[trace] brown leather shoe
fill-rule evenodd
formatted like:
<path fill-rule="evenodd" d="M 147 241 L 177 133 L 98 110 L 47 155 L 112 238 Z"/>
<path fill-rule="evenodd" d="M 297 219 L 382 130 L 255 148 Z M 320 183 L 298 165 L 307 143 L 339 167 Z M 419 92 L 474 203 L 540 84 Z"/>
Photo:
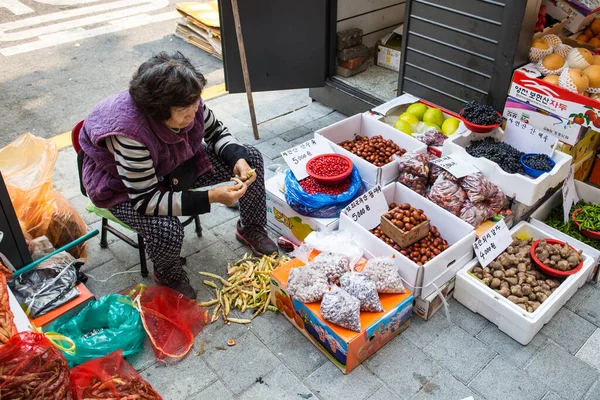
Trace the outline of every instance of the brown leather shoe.
<path fill-rule="evenodd" d="M 267 232 L 264 228 L 253 226 L 242 227 L 240 222 L 238 221 L 236 228 L 236 237 L 240 242 L 244 243 L 250 247 L 254 253 L 261 255 L 271 255 L 274 253 L 278 253 L 278 247 L 268 236 Z"/>

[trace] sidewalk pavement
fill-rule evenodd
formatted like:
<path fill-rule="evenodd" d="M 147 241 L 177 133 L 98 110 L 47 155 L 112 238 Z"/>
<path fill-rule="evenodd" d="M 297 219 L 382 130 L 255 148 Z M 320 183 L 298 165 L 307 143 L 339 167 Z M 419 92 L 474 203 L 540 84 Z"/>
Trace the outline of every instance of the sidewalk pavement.
<path fill-rule="evenodd" d="M 475 399 L 521 400 L 600 399 L 600 287 L 586 283 L 527 346 L 522 346 L 503 333 L 494 325 L 452 299 L 449 303 L 450 323 L 441 309 L 428 323 L 414 315 L 409 328 L 348 375 L 344 375 L 330 362 L 281 315 L 270 312 L 256 319 L 249 325 L 223 325 L 221 321 L 209 326 L 197 337 L 194 348 L 185 359 L 172 365 L 157 363 L 148 341 L 142 352 L 127 359 L 166 400 L 245 399 L 342 399 L 361 400 L 424 399 L 459 400 L 471 396 Z M 311 100 L 306 89 L 289 91 L 259 93 L 255 95 L 260 134 L 259 142 L 253 139 L 245 95 L 227 95 L 207 102 L 217 116 L 239 140 L 255 146 L 262 152 L 266 165 L 282 164 L 280 152 L 311 138 L 315 130 L 341 120 L 345 116 Z M 202 283 L 198 271 L 211 271 L 226 277 L 226 263 L 237 260 L 249 250 L 233 237 L 238 211 L 217 205 L 210 214 L 201 216 L 204 237 L 197 238 L 191 225 L 187 227 L 182 253 L 187 259 L 187 269 L 192 283 L 199 291 L 199 301 L 209 300 L 213 294 Z M 153 284 L 150 278 L 141 278 L 138 251 L 109 235 L 109 249 L 100 249 L 98 238 L 91 239 L 88 246 L 89 259 L 82 270 L 90 276 L 88 287 L 97 297 L 121 291 L 137 283 Z M 80 194 L 76 170 L 76 156 L 71 147 L 61 150 L 54 174 L 55 187 L 74 205 L 89 227 L 99 228 L 99 218 L 84 211 L 88 200 Z M 230 338 L 238 343 L 233 347 L 225 346 Z M 112 274 L 128 271 L 104 282 Z M 267 177 L 275 173 L 267 168 Z"/>

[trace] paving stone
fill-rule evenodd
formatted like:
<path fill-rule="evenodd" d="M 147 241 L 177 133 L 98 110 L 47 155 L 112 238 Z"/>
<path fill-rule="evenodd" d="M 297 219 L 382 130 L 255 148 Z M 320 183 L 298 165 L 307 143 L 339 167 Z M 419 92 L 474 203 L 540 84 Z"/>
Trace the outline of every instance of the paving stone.
<path fill-rule="evenodd" d="M 281 156 L 281 152 L 286 150 L 290 148 L 290 144 L 279 137 L 276 137 L 263 142 L 255 146 L 262 154 L 271 159 L 274 159 Z"/>
<path fill-rule="evenodd" d="M 561 400 L 561 397 L 556 394 L 557 393 L 552 392 L 548 392 L 542 399 L 543 400 Z"/>
<path fill-rule="evenodd" d="M 108 249 L 104 249 L 100 247 L 100 241 L 98 237 L 94 237 L 87 242 L 87 259 L 83 271 L 90 271 L 99 266 L 113 259 L 114 257 L 112 253 Z"/>
<path fill-rule="evenodd" d="M 313 115 L 318 116 L 323 116 L 328 114 L 334 111 L 333 109 L 323 104 L 313 100 L 307 105 L 307 108 Z"/>
<path fill-rule="evenodd" d="M 139 250 L 131 246 L 122 240 L 117 241 L 109 244 L 108 248 L 113 255 L 115 259 L 123 265 L 127 269 L 135 265 L 140 263 L 140 259 Z M 149 258 L 146 253 L 147 261 Z"/>
<path fill-rule="evenodd" d="M 520 400 L 524 399 L 533 400 L 537 400 L 542 399 L 548 390 L 542 382 L 537 379 L 533 379 L 523 371 L 512 365 L 500 356 L 498 356 L 488 364 L 482 372 L 477 375 L 469 385 L 469 387 L 475 390 L 489 400 Z"/>
<path fill-rule="evenodd" d="M 142 377 L 148 381 L 160 394 L 165 399 L 188 399 L 193 395 L 201 391 L 217 379 L 215 375 L 205 363 L 202 358 L 190 352 L 182 361 L 174 365 L 169 365 L 162 363 L 158 363 L 150 367 L 141 373 Z"/>
<path fill-rule="evenodd" d="M 313 131 L 313 132 L 323 128 L 347 118 L 347 116 L 336 111 L 332 113 L 308 123 L 304 125 Z"/>
<path fill-rule="evenodd" d="M 219 379 L 202 391 L 191 398 L 191 400 L 233 400 L 234 398 L 232 392 L 227 389 L 223 383 Z"/>
<path fill-rule="evenodd" d="M 268 121 L 264 122 L 259 125 L 259 129 L 265 128 L 276 135 L 280 135 L 293 129 L 297 128 L 301 125 L 295 117 L 291 117 L 291 113 Z"/>
<path fill-rule="evenodd" d="M 226 351 L 211 352 L 207 352 L 205 358 L 208 364 L 223 380 L 226 386 L 237 396 L 249 387 L 260 377 L 265 377 L 271 370 L 282 368 L 281 362 L 264 346 L 252 332 L 247 332 L 236 340 L 237 344 L 232 347 L 228 347 Z"/>
<path fill-rule="evenodd" d="M 440 369 L 429 356 L 419 349 L 414 346 L 401 335 L 393 340 L 367 360 L 365 362 L 366 367 L 377 375 L 382 380 L 402 399 L 407 399 L 421 390 L 423 385 L 432 380 L 440 371 Z M 402 360 L 402 365 L 410 366 L 410 368 L 399 368 L 399 360 Z M 412 328 L 410 326 L 406 332 Z"/>
<path fill-rule="evenodd" d="M 539 332 L 526 347 L 522 345 L 501 331 L 494 325 L 490 323 L 484 330 L 477 335 L 478 339 L 487 344 L 489 348 L 497 352 L 512 363 L 519 367 L 524 367 L 527 363 L 547 341 L 547 337 Z"/>
<path fill-rule="evenodd" d="M 337 49 L 340 50 L 360 45 L 362 42 L 363 31 L 359 28 L 350 28 L 352 29 L 345 30 L 337 33 Z"/>
<path fill-rule="evenodd" d="M 572 311 L 576 311 L 577 307 L 581 304 L 582 301 L 595 290 L 597 290 L 594 285 L 590 284 L 591 283 L 586 283 L 585 285 L 578 289 L 573 296 L 569 299 L 565 305 L 565 307 Z"/>
<path fill-rule="evenodd" d="M 245 246 L 242 242 L 238 241 L 235 234 L 238 219 L 232 219 L 210 230 L 215 234 L 218 239 L 226 244 L 230 249 L 235 250 Z"/>
<path fill-rule="evenodd" d="M 201 251 L 187 257 L 187 264 L 184 268 L 188 271 L 203 271 L 217 274 L 223 277 L 227 277 L 227 264 L 237 260 L 238 256 L 224 243 L 221 241 L 217 241 L 217 242 L 207 247 Z M 195 284 L 201 284 L 201 281 L 206 278 L 201 277 L 199 274 L 195 273 L 190 275 L 190 280 Z"/>
<path fill-rule="evenodd" d="M 422 349 L 430 343 L 452 325 L 447 320 L 444 312 L 440 310 L 439 312 L 435 314 L 429 321 L 425 321 L 419 317 L 415 315 L 411 318 L 411 324 L 409 328 L 402 333 L 402 337 L 408 340 L 419 348 Z"/>
<path fill-rule="evenodd" d="M 86 207 L 89 201 L 90 200 L 82 195 L 78 195 L 68 200 L 69 202 L 75 209 L 85 223 L 86 225 L 90 225 L 102 219 L 94 213 L 91 213 L 86 210 Z"/>
<path fill-rule="evenodd" d="M 344 375 L 332 362 L 327 362 L 307 377 L 304 381 L 315 394 L 320 398 L 324 400 L 335 399 L 345 399 L 360 400 L 365 399 L 372 394 L 382 386 L 382 382 L 366 368 L 362 365 L 357 366 L 350 374 Z"/>
<path fill-rule="evenodd" d="M 584 398 L 584 400 L 595 400 L 600 399 L 600 381 L 596 381 L 594 384 L 587 393 Z"/>
<path fill-rule="evenodd" d="M 253 399 L 270 400 L 295 400 L 309 397 L 315 397 L 313 393 L 293 374 L 283 366 L 271 372 L 262 378 L 262 380 L 257 381 L 247 390 L 240 396 L 240 399 L 253 400 Z"/>
<path fill-rule="evenodd" d="M 395 400 L 399 398 L 387 388 L 386 387 L 382 387 L 366 399 L 369 400 Z"/>
<path fill-rule="evenodd" d="M 204 231 L 209 230 L 218 226 L 225 222 L 235 218 L 235 219 L 239 219 L 239 211 L 225 206 L 221 204 L 212 204 L 210 213 L 202 214 L 200 217 L 202 226 Z"/>
<path fill-rule="evenodd" d="M 197 237 L 195 230 L 195 224 L 192 222 L 191 224 L 185 227 L 185 234 L 181 252 L 181 256 L 186 257 L 190 255 L 198 252 L 211 245 L 215 243 L 219 240 L 214 233 L 207 228 L 203 228 L 202 237 Z"/>
<path fill-rule="evenodd" d="M 278 323 L 288 328 L 269 342 L 268 346 L 277 357 L 295 374 L 301 378 L 305 378 L 329 360 L 316 347 L 282 316 L 280 315 L 283 320 Z M 254 321 L 251 328 L 254 329 Z"/>
<path fill-rule="evenodd" d="M 491 350 L 480 341 L 472 337 L 459 327 L 453 326 L 444 332 L 429 345 L 424 348 L 424 352 L 428 354 L 442 366 L 447 369 L 462 382 L 466 384 L 486 365 L 498 354 Z"/>
<path fill-rule="evenodd" d="M 585 343 L 579 350 L 575 356 L 584 361 L 590 365 L 600 371 L 600 329 L 596 329 L 589 339 Z"/>
<path fill-rule="evenodd" d="M 310 129 L 305 126 L 300 126 L 289 130 L 285 132 L 278 136 L 282 139 L 287 142 L 290 142 L 301 137 L 306 135 L 310 133 L 312 133 Z"/>
<path fill-rule="evenodd" d="M 123 273 L 128 270 L 116 260 L 112 260 L 96 268 L 94 268 L 92 272 L 86 274 L 89 278 L 86 284 L 85 284 L 92 294 L 99 298 L 105 295 L 117 293 L 134 285 L 135 281 L 129 273 Z M 114 273 L 122 273 L 118 275 L 112 276 Z M 107 282 L 100 282 L 100 281 L 109 279 Z"/>
<path fill-rule="evenodd" d="M 109 222 L 110 226 L 114 228 L 125 235 L 132 238 L 138 235 L 134 231 L 127 229 L 118 224 L 112 223 Z M 101 226 L 101 221 L 97 221 L 89 225 L 89 229 L 96 229 L 100 232 L 97 237 L 99 241 L 100 238 Z M 107 242 L 109 245 L 113 243 L 121 240 L 110 232 L 107 232 Z"/>
<path fill-rule="evenodd" d="M 131 366 L 139 372 L 143 371 L 158 362 L 155 356 L 150 340 L 146 337 L 142 351 L 136 354 L 127 356 L 126 355 L 125 359 Z"/>
<path fill-rule="evenodd" d="M 591 322 L 598 327 L 600 327 L 600 309 L 597 304 L 600 304 L 600 290 L 595 289 L 586 297 L 579 304 L 575 309 L 576 314 L 580 315 L 582 317 Z"/>
<path fill-rule="evenodd" d="M 466 386 L 460 382 L 449 373 L 445 371 L 442 371 L 430 380 L 423 380 L 422 389 L 410 400 L 440 400 L 455 399 L 457 400 L 467 398 L 472 395 L 474 399 L 479 397 Z"/>
<path fill-rule="evenodd" d="M 369 48 L 363 44 L 356 46 L 337 51 L 337 58 L 340 60 L 345 61 L 359 57 L 368 57 L 370 53 Z"/>
<path fill-rule="evenodd" d="M 285 336 L 284 333 L 293 327 L 281 313 L 267 312 L 259 318 L 255 319 L 250 326 L 252 330 L 255 334 L 264 344 L 268 345 L 275 340 Z"/>
<path fill-rule="evenodd" d="M 280 134 L 262 124 L 258 126 L 259 139 L 258 140 L 254 138 L 254 132 L 251 126 L 245 129 L 236 132 L 235 137 L 242 143 L 248 145 L 254 146 L 265 141 L 275 137 Z"/>
<path fill-rule="evenodd" d="M 540 332 L 569 351 L 571 354 L 575 354 L 590 337 L 596 329 L 594 325 L 571 311 L 563 307 L 553 316 L 549 323 L 544 326 Z"/>
<path fill-rule="evenodd" d="M 481 315 L 474 313 L 458 302 L 453 297 L 449 302 L 449 311 L 452 322 L 459 326 L 472 335 L 476 335 L 484 329 L 488 325 L 489 321 Z M 442 308 L 439 312 L 445 312 Z"/>
<path fill-rule="evenodd" d="M 314 139 L 314 134 L 315 133 L 311 132 L 294 140 L 293 140 L 289 143 L 290 147 L 296 146 L 300 144 L 305 143 L 306 141 Z"/>
<path fill-rule="evenodd" d="M 564 348 L 549 340 L 546 344 L 534 357 L 525 369 L 534 379 L 538 379 L 544 382 L 547 386 L 565 399 L 577 399 L 581 398 L 598 378 L 598 371 L 588 365 L 584 362 L 568 353 Z"/>
<path fill-rule="evenodd" d="M 340 65 L 336 65 L 336 75 L 340 75 L 340 76 L 348 78 L 358 74 L 365 71 L 369 68 L 369 63 L 365 63 L 354 69 L 349 69 L 344 67 Z"/>

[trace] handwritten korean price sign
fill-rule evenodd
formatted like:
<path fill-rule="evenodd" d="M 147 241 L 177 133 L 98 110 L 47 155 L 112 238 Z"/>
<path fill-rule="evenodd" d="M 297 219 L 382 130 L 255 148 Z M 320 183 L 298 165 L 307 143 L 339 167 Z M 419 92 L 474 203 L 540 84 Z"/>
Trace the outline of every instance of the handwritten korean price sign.
<path fill-rule="evenodd" d="M 486 267 L 489 263 L 498 257 L 512 242 L 512 238 L 504 220 L 501 220 L 477 240 L 473 244 L 474 251 L 482 267 Z"/>
<path fill-rule="evenodd" d="M 379 225 L 381 215 L 388 211 L 388 205 L 382 190 L 381 186 L 376 186 L 352 201 L 349 205 L 345 207 L 344 212 L 346 215 L 366 229 L 372 229 Z"/>
<path fill-rule="evenodd" d="M 430 162 L 442 168 L 447 171 L 455 177 L 460 178 L 479 172 L 477 168 L 467 162 L 456 156 L 451 154 L 431 161 Z"/>
<path fill-rule="evenodd" d="M 333 152 L 329 144 L 322 137 L 316 137 L 307 141 L 288 150 L 281 152 L 282 157 L 287 164 L 298 181 L 299 181 L 309 176 L 306 170 L 306 163 L 312 158 L 318 155 L 325 154 Z"/>
<path fill-rule="evenodd" d="M 568 174 L 563 184 L 562 189 L 563 201 L 564 223 L 566 224 L 570 217 L 570 212 L 572 205 L 576 203 L 580 200 L 577 193 L 573 177 L 574 173 L 574 168 L 575 167 L 571 166 Z"/>
<path fill-rule="evenodd" d="M 558 138 L 535 128 L 523 121 L 509 116 L 507 119 L 506 129 L 504 133 L 504 139 L 503 141 L 526 153 L 545 154 L 549 156 L 553 155 L 558 143 Z"/>

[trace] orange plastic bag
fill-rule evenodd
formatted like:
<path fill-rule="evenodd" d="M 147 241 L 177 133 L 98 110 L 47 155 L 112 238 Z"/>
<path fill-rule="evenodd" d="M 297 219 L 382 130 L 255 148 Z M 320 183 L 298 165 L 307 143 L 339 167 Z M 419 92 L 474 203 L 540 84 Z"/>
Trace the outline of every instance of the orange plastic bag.
<path fill-rule="evenodd" d="M 162 400 L 162 397 L 136 372 L 134 368 L 123 359 L 122 351 L 118 350 L 104 357 L 88 361 L 76 367 L 71 370 L 71 391 L 73 398 L 77 400 L 90 399 L 114 399 L 118 400 L 129 399 Z"/>
<path fill-rule="evenodd" d="M 25 235 L 34 238 L 46 235 L 56 249 L 61 247 L 82 236 L 86 233 L 86 225 L 76 211 L 61 194 L 54 190 L 52 182 L 52 174 L 58 155 L 56 145 L 51 141 L 25 133 L 0 151 L 0 168 L 19 221 Z M 76 258 L 86 258 L 85 243 L 68 251 Z M 75 164 L 73 174 L 77 174 Z"/>
<path fill-rule="evenodd" d="M 155 356 L 161 360 L 167 357 L 178 358 L 185 356 L 194 344 L 194 338 L 204 327 L 208 321 L 207 311 L 194 301 L 167 287 L 161 286 L 155 286 L 142 289 L 141 294 L 137 302 L 144 327 L 153 346 Z"/>

